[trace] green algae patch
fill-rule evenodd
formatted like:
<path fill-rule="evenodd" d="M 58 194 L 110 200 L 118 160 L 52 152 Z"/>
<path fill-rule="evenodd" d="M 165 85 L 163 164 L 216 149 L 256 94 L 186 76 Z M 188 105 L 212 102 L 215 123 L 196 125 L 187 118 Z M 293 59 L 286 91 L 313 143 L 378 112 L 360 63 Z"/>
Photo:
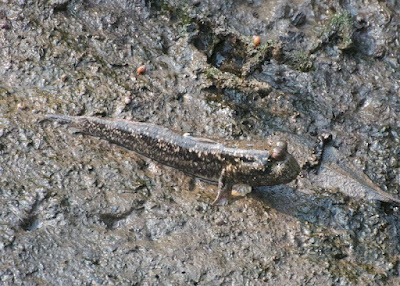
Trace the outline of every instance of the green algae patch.
<path fill-rule="evenodd" d="M 335 35 L 341 39 L 341 43 L 337 46 L 343 50 L 351 48 L 353 44 L 352 36 L 353 34 L 353 22 L 350 13 L 344 11 L 340 11 L 332 16 L 326 28 L 325 34 L 327 37 L 331 37 Z"/>

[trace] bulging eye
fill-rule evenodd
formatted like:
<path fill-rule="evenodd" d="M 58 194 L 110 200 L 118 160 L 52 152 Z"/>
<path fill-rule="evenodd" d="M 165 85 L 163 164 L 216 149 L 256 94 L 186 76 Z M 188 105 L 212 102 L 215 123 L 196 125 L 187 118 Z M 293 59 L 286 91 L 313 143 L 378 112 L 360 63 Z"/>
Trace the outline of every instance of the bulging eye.
<path fill-rule="evenodd" d="M 278 161 L 282 161 L 286 158 L 287 150 L 287 142 L 285 141 L 277 141 L 274 148 L 273 147 L 271 157 L 276 160 Z"/>

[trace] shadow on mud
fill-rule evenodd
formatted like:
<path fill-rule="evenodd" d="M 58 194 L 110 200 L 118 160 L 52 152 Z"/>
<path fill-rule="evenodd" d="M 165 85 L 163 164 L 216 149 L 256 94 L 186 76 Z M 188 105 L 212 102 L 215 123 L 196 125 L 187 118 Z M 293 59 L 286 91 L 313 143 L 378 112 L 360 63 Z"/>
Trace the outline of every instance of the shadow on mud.
<path fill-rule="evenodd" d="M 380 219 L 395 226 L 400 229 L 400 223 L 399 208 L 393 204 L 379 201 L 366 201 L 351 198 L 340 193 L 327 192 L 325 193 L 319 192 L 315 194 L 307 194 L 285 185 L 278 185 L 280 186 L 254 188 L 253 192 L 247 195 L 280 212 L 289 215 L 303 222 L 311 223 L 319 226 L 336 229 L 336 230 L 351 229 L 352 221 L 356 218 L 361 221 L 367 218 L 365 213 L 365 208 L 371 208 L 380 213 L 386 213 Z"/>

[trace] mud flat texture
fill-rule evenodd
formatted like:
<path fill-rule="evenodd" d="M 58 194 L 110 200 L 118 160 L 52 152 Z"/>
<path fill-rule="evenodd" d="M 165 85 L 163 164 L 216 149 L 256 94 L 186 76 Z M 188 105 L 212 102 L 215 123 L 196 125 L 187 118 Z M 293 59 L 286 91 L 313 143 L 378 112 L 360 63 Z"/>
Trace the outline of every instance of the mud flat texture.
<path fill-rule="evenodd" d="M 378 188 L 396 198 L 400 198 L 400 46 L 400 7 L 397 1 L 218 1 L 151 1 L 5 0 L 0 2 L 0 285 L 400 285 L 400 210 L 397 204 L 372 194 Z M 312 144 L 321 133 L 333 134 L 332 148 L 375 184 L 372 188 L 359 176 L 338 168 L 342 161 L 327 164 L 321 172 L 304 169 L 302 175 L 288 185 L 258 188 L 245 196 L 236 197 L 228 206 L 214 207 L 210 205 L 216 194 L 216 188 L 103 141 L 73 133 L 63 126 L 41 120 L 49 113 L 119 118 L 156 123 L 180 132 L 208 138 L 259 141 L 271 136 L 287 136 L 290 150 L 304 167 L 312 154 Z M 260 35 L 261 43 L 256 47 L 253 42 L 253 35 Z M 136 73 L 140 65 L 146 65 L 145 73 Z"/>

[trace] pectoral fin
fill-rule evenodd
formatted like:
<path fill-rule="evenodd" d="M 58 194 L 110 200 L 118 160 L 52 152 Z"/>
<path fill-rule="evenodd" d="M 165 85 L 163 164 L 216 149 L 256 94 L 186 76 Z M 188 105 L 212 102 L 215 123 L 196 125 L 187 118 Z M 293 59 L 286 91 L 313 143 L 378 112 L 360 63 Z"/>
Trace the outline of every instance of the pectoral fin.
<path fill-rule="evenodd" d="M 231 196 L 232 188 L 232 183 L 228 180 L 227 179 L 227 173 L 226 169 L 223 169 L 219 178 L 218 185 L 218 193 L 216 198 L 212 204 L 213 205 L 227 205 Z"/>

